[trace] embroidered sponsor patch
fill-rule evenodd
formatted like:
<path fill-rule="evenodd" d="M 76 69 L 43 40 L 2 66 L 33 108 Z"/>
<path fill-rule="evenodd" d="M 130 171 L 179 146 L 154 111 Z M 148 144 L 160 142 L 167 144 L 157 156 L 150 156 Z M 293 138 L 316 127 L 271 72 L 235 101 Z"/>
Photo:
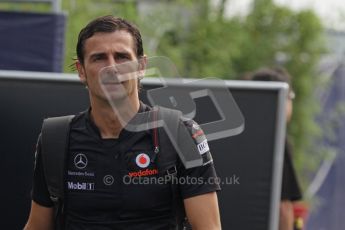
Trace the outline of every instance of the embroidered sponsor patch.
<path fill-rule="evenodd" d="M 209 151 L 209 147 L 207 141 L 208 140 L 205 140 L 203 141 L 199 144 L 197 146 L 198 149 L 200 154 L 202 155 L 203 154 Z"/>
<path fill-rule="evenodd" d="M 90 172 L 84 171 L 85 172 L 77 171 L 72 171 L 68 170 L 67 172 L 69 176 L 85 177 L 94 177 L 95 175 L 95 173 L 94 172 Z"/>
<path fill-rule="evenodd" d="M 198 124 L 194 123 L 193 122 L 192 127 L 196 130 L 200 130 L 200 126 Z"/>
<path fill-rule="evenodd" d="M 131 177 L 142 177 L 156 175 L 158 174 L 158 170 L 156 169 L 145 169 L 147 170 L 142 170 L 134 172 L 130 172 L 127 174 Z"/>
<path fill-rule="evenodd" d="M 74 159 L 74 163 L 76 168 L 78 169 L 82 169 L 86 168 L 86 167 L 88 164 L 88 160 L 85 154 L 81 153 L 80 153 L 76 155 Z"/>
<path fill-rule="evenodd" d="M 86 190 L 90 191 L 94 190 L 95 185 L 94 183 L 78 182 L 67 182 L 68 188 L 70 190 Z"/>
<path fill-rule="evenodd" d="M 199 130 L 192 135 L 192 138 L 195 139 L 200 136 L 203 136 L 204 134 L 204 133 L 201 129 Z"/>
<path fill-rule="evenodd" d="M 147 154 L 143 153 L 141 153 L 136 157 L 135 161 L 138 167 L 139 166 L 141 168 L 145 168 L 149 166 L 150 162 L 150 158 Z"/>

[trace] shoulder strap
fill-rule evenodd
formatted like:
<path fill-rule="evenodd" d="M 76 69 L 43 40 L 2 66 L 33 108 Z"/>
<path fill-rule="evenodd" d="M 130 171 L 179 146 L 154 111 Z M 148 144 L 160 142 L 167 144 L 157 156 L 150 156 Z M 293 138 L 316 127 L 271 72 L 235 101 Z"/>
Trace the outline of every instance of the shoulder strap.
<path fill-rule="evenodd" d="M 177 227 L 173 230 L 186 230 L 191 229 L 186 217 L 185 211 L 181 194 L 180 193 L 179 187 L 175 180 L 178 179 L 177 176 L 178 172 L 177 171 L 179 167 L 177 166 L 178 158 L 177 152 L 171 143 L 169 136 L 166 132 L 163 127 L 158 128 L 159 153 L 157 159 L 157 165 L 159 170 L 165 177 L 165 178 L 170 180 L 170 185 L 172 197 L 172 213 L 174 214 Z M 171 133 L 172 137 L 177 137 L 179 124 L 182 114 L 180 111 L 166 108 L 162 107 L 158 107 L 158 115 L 157 119 L 162 119 L 169 126 Z"/>
<path fill-rule="evenodd" d="M 159 156 L 157 159 L 158 170 L 164 174 L 169 171 L 173 167 L 175 167 L 178 159 L 175 149 L 170 140 L 169 136 L 163 127 L 158 128 L 158 138 L 160 151 Z M 162 107 L 158 107 L 158 115 L 157 119 L 159 120 L 161 119 L 170 127 L 171 135 L 175 137 L 177 136 L 180 118 L 183 114 L 179 111 Z"/>
<path fill-rule="evenodd" d="M 201 155 L 194 141 L 191 136 L 191 133 L 185 125 L 179 123 L 183 121 L 187 121 L 187 119 L 183 117 L 180 111 L 160 107 L 157 114 L 161 117 L 157 120 L 163 120 L 165 124 L 169 127 L 169 132 L 165 132 L 164 128 L 159 128 L 162 138 L 159 139 L 162 142 L 161 146 L 165 146 L 166 143 L 170 147 L 174 148 L 174 152 L 178 152 L 178 155 L 185 168 L 187 169 L 200 166 L 204 163 Z M 171 156 L 163 155 L 160 166 L 164 169 L 177 159 L 175 158 L 171 158 Z M 177 142 L 171 142 L 171 140 L 175 140 Z"/>
<path fill-rule="evenodd" d="M 50 193 L 53 202 L 55 198 L 63 198 L 64 190 L 64 179 L 65 159 L 68 142 L 69 131 L 70 127 L 70 123 L 74 116 L 72 115 L 70 116 L 57 117 L 49 118 L 45 119 L 43 123 L 42 132 L 42 157 L 44 168 L 45 175 L 49 193 Z"/>

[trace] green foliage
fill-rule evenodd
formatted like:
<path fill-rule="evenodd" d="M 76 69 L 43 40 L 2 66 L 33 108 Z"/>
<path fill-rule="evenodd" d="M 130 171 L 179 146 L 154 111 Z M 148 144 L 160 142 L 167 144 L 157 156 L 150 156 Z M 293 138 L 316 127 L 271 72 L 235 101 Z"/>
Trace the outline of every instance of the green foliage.
<path fill-rule="evenodd" d="M 265 66 L 283 65 L 293 76 L 292 84 L 297 96 L 295 102 L 293 119 L 289 127 L 289 132 L 295 151 L 294 159 L 299 172 L 308 172 L 313 171 L 319 162 L 325 149 L 318 149 L 314 148 L 315 140 L 321 137 L 320 127 L 315 123 L 315 117 L 319 110 L 317 102 L 313 96 L 314 90 L 319 82 L 316 72 L 316 66 L 320 57 L 325 51 L 325 43 L 323 39 L 323 30 L 320 21 L 312 11 L 307 10 L 299 12 L 295 12 L 286 7 L 278 6 L 269 0 L 259 0 L 254 2 L 252 9 L 246 17 L 226 19 L 222 16 L 223 10 L 212 9 L 203 1 L 205 8 L 199 11 L 197 15 L 190 19 L 190 26 L 188 32 L 183 36 L 178 36 L 181 32 L 177 27 L 162 38 L 157 53 L 171 57 L 184 77 L 218 77 L 228 79 L 237 79 L 244 73 Z M 308 184 L 307 178 L 302 178 L 303 188 Z"/>
<path fill-rule="evenodd" d="M 41 12 L 43 13 L 48 12 L 51 10 L 51 6 L 49 4 L 45 3 L 34 3 L 36 4 L 30 3 L 26 3 L 22 2 L 18 3 L 1 3 L 0 1 L 0 10 L 7 11 L 26 12 Z"/>
<path fill-rule="evenodd" d="M 111 0 L 93 1 L 95 0 L 62 0 L 62 8 L 67 14 L 68 18 L 67 23 L 65 45 L 66 46 L 65 53 L 65 60 L 64 71 L 69 72 L 73 71 L 72 66 L 76 57 L 76 51 L 75 49 L 79 32 L 89 21 L 97 17 L 107 15 L 116 15 L 121 17 L 125 17 L 131 20 L 135 21 L 136 9 L 133 3 L 122 4 L 124 3 L 115 3 Z"/>
<path fill-rule="evenodd" d="M 317 86 L 319 82 L 315 69 L 321 54 L 325 51 L 323 37 L 323 29 L 319 20 L 312 11 L 308 11 L 294 12 L 287 8 L 276 6 L 266 0 L 264 4 L 257 4 L 253 9 L 244 22 L 243 27 L 248 36 L 247 41 L 244 46 L 241 46 L 241 54 L 234 62 L 235 72 L 239 74 L 243 72 L 250 71 L 265 66 L 270 66 L 280 64 L 287 68 L 293 78 L 292 81 L 293 88 L 297 96 L 294 105 L 294 110 L 293 119 L 289 127 L 289 134 L 294 145 L 295 155 L 294 159 L 300 172 L 304 171 L 309 172 L 314 169 L 319 161 L 316 156 L 322 157 L 321 150 L 314 147 L 314 143 L 315 139 L 320 137 L 321 133 L 319 126 L 315 122 L 315 116 L 319 110 L 317 102 L 313 96 L 314 90 Z M 301 178 L 303 183 L 303 188 L 308 184 L 307 178 Z M 315 160 L 311 162 L 310 158 Z"/>

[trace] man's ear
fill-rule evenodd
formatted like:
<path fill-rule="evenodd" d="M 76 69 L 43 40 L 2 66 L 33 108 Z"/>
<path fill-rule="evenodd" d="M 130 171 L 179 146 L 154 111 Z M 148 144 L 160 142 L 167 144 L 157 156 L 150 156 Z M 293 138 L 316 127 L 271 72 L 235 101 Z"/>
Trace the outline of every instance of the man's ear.
<path fill-rule="evenodd" d="M 78 72 L 78 76 L 79 76 L 81 82 L 85 85 L 87 85 L 87 81 L 86 77 L 85 70 L 82 63 L 81 63 L 78 59 L 75 63 L 76 68 Z"/>
<path fill-rule="evenodd" d="M 139 59 L 139 70 L 138 68 L 139 75 L 138 77 L 140 80 L 144 78 L 146 68 L 147 64 L 147 57 L 148 56 L 144 55 Z"/>

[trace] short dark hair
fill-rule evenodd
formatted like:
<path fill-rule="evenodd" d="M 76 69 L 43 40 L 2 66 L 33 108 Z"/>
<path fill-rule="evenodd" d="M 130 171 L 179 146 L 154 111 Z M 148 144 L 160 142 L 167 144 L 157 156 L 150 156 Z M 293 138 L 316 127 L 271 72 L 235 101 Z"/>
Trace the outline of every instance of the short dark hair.
<path fill-rule="evenodd" d="M 262 68 L 258 70 L 251 73 L 245 75 L 244 78 L 246 80 L 265 81 L 278 81 L 288 83 L 291 88 L 291 77 L 287 70 L 281 67 L 274 67 L 272 68 Z"/>
<path fill-rule="evenodd" d="M 84 49 L 85 41 L 96 33 L 108 32 L 109 33 L 114 32 L 120 30 L 124 30 L 132 35 L 135 47 L 134 47 L 136 54 L 138 58 L 142 57 L 144 54 L 141 35 L 139 30 L 135 25 L 124 19 L 112 16 L 110 15 L 99 17 L 90 22 L 80 31 L 76 48 L 77 56 L 78 60 L 84 65 Z"/>

